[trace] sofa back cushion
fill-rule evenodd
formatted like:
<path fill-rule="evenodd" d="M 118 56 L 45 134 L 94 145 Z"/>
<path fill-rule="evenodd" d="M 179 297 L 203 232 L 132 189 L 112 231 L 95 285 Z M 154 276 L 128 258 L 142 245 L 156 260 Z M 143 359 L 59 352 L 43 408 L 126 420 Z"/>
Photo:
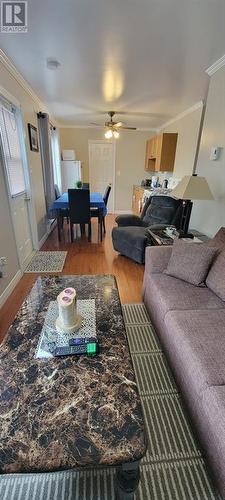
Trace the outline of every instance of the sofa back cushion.
<path fill-rule="evenodd" d="M 225 301 L 225 250 L 223 250 L 218 256 L 212 266 L 209 272 L 207 277 L 206 282 L 207 287 L 211 289 L 216 295 L 224 301 Z"/>
<path fill-rule="evenodd" d="M 210 246 L 218 247 L 218 250 L 225 249 L 225 227 L 221 227 L 216 234 L 210 241 L 206 242 L 207 245 Z"/>
<path fill-rule="evenodd" d="M 150 201 L 146 201 L 147 208 L 143 210 L 142 217 L 144 224 L 148 226 L 156 224 L 173 224 L 176 217 L 177 210 L 179 209 L 181 203 L 180 200 L 167 196 L 152 196 Z"/>
<path fill-rule="evenodd" d="M 187 242 L 177 239 L 174 242 L 171 256 L 166 269 L 164 272 L 169 275 L 200 287 L 204 282 L 208 273 L 208 271 L 213 259 L 217 252 L 217 248 L 207 246 L 202 244 Z"/>

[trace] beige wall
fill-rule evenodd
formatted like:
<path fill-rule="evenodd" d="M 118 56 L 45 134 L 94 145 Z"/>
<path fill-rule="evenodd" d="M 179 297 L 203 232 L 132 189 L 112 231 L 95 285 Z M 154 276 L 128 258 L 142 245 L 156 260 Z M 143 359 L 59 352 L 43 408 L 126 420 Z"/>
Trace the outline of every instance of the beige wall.
<path fill-rule="evenodd" d="M 225 225 L 225 154 L 224 150 L 225 146 L 225 66 L 211 77 L 207 102 L 199 155 L 196 172 L 200 175 L 205 176 L 213 193 L 215 199 L 212 201 L 195 201 L 192 212 L 191 227 L 202 231 L 209 236 L 213 236 L 220 227 Z M 221 147 L 220 158 L 216 161 L 210 161 L 210 153 L 212 146 L 217 146 Z"/>
<path fill-rule="evenodd" d="M 175 121 L 171 124 L 166 127 L 161 131 L 171 133 L 178 133 L 178 137 L 175 161 L 174 170 L 173 175 L 178 178 L 181 178 L 185 175 L 191 175 L 193 172 L 194 163 L 199 133 L 201 119 L 202 113 L 202 107 L 201 107 Z"/>
<path fill-rule="evenodd" d="M 41 160 L 40 153 L 30 151 L 28 135 L 27 123 L 31 123 L 37 127 L 37 119 L 36 115 L 39 110 L 40 112 L 39 106 L 17 81 L 14 76 L 13 77 L 7 68 L 0 62 L 0 86 L 4 88 L 8 92 L 20 103 L 23 117 L 26 147 L 30 174 L 36 215 L 38 230 L 38 236 L 39 242 L 46 232 L 46 214 L 43 181 Z M 1 199 L 0 201 L 0 210 L 1 208 Z"/>
<path fill-rule="evenodd" d="M 30 174 L 32 193 L 34 202 L 35 216 L 37 228 L 37 239 L 39 242 L 45 234 L 47 229 L 46 222 L 46 214 L 44 193 L 41 160 L 40 153 L 30 152 L 27 123 L 31 123 L 37 127 L 37 122 L 36 113 L 41 110 L 37 104 L 5 66 L 0 61 L 0 93 L 5 94 L 5 91 L 12 96 L 12 102 L 15 98 L 21 107 L 24 126 L 24 132 L 29 170 Z M 0 278 L 0 302 L 1 296 L 16 275 L 19 268 L 16 246 L 7 193 L 3 169 L 3 165 L 0 165 L 0 256 L 5 256 L 8 262 L 6 270 L 7 274 L 7 278 Z"/>
<path fill-rule="evenodd" d="M 141 180 L 148 177 L 148 173 L 144 169 L 146 140 L 154 134 L 149 132 L 137 131 L 130 131 L 122 130 L 120 136 L 116 143 L 116 174 L 115 197 L 115 211 L 124 211 L 131 210 L 132 192 L 133 184 L 139 184 Z M 60 128 L 60 135 L 61 149 L 75 149 L 76 153 L 76 158 L 82 161 L 83 180 L 88 182 L 89 174 L 88 140 L 100 140 L 104 139 L 104 129 L 84 128 Z"/>

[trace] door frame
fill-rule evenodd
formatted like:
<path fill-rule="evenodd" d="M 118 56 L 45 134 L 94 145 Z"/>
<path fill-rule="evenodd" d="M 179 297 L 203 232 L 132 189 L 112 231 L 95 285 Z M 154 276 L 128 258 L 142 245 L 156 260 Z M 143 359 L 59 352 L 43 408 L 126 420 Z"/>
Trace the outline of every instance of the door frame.
<path fill-rule="evenodd" d="M 116 144 L 115 139 L 109 140 L 108 139 L 102 140 L 98 139 L 94 140 L 95 139 L 91 139 L 89 140 L 88 141 L 88 146 L 89 170 L 89 181 L 90 179 L 90 148 L 91 144 L 112 144 L 113 148 L 113 189 L 112 208 L 112 212 L 114 215 L 115 211 L 115 199 L 116 185 L 115 180 L 116 182 Z"/>
<path fill-rule="evenodd" d="M 3 146 L 1 136 L 0 139 L 0 151 L 2 159 L 3 170 L 5 181 L 6 190 L 8 199 L 13 230 L 16 247 L 16 250 L 20 269 L 23 272 L 29 263 L 35 253 L 35 249 L 38 249 L 38 242 L 36 222 L 34 202 L 32 196 L 30 174 L 28 164 L 26 148 L 25 135 L 22 112 L 21 107 L 18 101 L 2 87 L 0 85 L 0 98 L 1 96 L 5 99 L 16 108 L 16 119 L 18 130 L 21 152 L 22 161 L 25 181 L 25 188 L 24 197 L 27 198 L 27 208 L 29 223 L 31 240 L 32 244 L 33 250 L 30 255 L 28 260 L 23 266 L 20 260 L 13 217 L 12 210 L 13 212 L 12 201 L 13 198 L 10 193 L 8 176 L 5 162 Z"/>

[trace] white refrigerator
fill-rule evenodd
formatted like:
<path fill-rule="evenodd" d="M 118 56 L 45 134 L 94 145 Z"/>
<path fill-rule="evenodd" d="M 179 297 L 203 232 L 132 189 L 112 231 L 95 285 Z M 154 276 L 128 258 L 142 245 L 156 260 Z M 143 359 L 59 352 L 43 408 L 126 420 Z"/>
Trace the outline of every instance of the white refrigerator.
<path fill-rule="evenodd" d="M 61 162 L 61 168 L 62 188 L 62 192 L 66 192 L 69 188 L 75 188 L 76 186 L 76 182 L 80 180 L 82 180 L 81 169 L 81 161 L 75 160 L 65 160 Z"/>

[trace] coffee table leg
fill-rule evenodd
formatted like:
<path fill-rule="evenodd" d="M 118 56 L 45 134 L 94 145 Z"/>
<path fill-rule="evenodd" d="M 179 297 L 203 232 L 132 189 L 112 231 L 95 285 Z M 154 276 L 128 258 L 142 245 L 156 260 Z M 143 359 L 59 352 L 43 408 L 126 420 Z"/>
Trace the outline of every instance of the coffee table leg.
<path fill-rule="evenodd" d="M 124 464 L 118 469 L 116 479 L 116 500 L 133 500 L 135 491 L 137 488 L 139 483 L 140 477 L 139 462 L 134 462 L 125 464 Z"/>

